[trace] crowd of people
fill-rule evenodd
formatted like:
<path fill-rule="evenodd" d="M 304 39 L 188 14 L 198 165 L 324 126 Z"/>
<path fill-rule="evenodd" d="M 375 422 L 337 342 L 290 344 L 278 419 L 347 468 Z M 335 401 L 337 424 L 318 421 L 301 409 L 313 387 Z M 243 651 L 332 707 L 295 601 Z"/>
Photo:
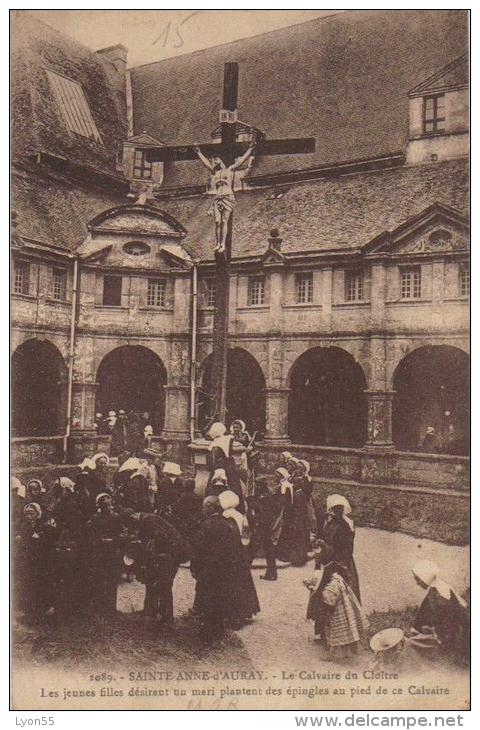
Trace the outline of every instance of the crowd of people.
<path fill-rule="evenodd" d="M 191 612 L 198 617 L 200 637 L 206 644 L 222 638 L 227 627 L 238 630 L 261 610 L 251 571 L 252 561 L 260 556 L 266 561 L 265 581 L 278 581 L 278 565 L 304 566 L 313 559 L 314 573 L 305 583 L 310 592 L 306 617 L 314 622 L 314 632 L 331 660 L 344 660 L 356 655 L 366 639 L 367 624 L 362 607 L 359 579 L 354 558 L 355 529 L 350 504 L 344 495 L 330 494 L 324 507 L 314 503 L 310 463 L 283 451 L 272 477 L 256 476 L 250 461 L 254 446 L 241 420 L 228 431 L 223 423 L 211 426 L 208 457 L 209 479 L 203 496 L 196 494 L 194 479 L 186 477 L 180 464 L 165 460 L 163 454 L 153 448 L 140 448 L 133 455 L 123 450 L 114 468 L 105 452 L 84 458 L 73 479 L 61 475 L 47 488 L 36 477 L 23 485 L 17 477 L 12 478 L 12 508 L 15 568 L 14 573 L 15 605 L 25 622 L 59 622 L 96 615 L 111 618 L 116 612 L 119 582 L 135 578 L 145 584 L 144 619 L 153 626 L 172 627 L 174 622 L 173 585 L 179 566 L 187 564 L 196 583 Z M 440 577 L 437 565 L 425 561 L 412 569 L 415 580 L 427 592 L 408 637 L 391 634 L 373 637 L 371 646 L 385 661 L 407 641 L 416 648 L 462 651 L 467 644 L 467 614 L 464 600 Z"/>
<path fill-rule="evenodd" d="M 119 409 L 118 413 L 114 410 L 109 410 L 107 416 L 100 412 L 95 413 L 94 425 L 98 436 L 110 436 L 110 455 L 117 456 L 127 449 L 132 454 L 139 453 L 145 448 L 150 448 L 154 430 L 151 417 L 149 412 L 138 413 L 134 411 L 127 412 L 123 409 Z"/>

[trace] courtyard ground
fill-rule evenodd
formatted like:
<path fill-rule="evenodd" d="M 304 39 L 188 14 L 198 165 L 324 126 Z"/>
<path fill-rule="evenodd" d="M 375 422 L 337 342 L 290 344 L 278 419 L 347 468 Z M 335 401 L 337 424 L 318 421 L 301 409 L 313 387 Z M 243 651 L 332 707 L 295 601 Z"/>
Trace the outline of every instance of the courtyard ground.
<path fill-rule="evenodd" d="M 144 586 L 136 582 L 120 584 L 117 606 L 120 612 L 118 619 L 109 625 L 99 622 L 87 628 L 73 625 L 32 630 L 18 626 L 14 632 L 14 655 L 19 670 L 25 667 L 43 677 L 45 670 L 63 667 L 68 671 L 80 672 L 85 676 L 88 672 L 123 668 L 134 669 L 149 668 L 201 670 L 207 667 L 263 670 L 275 678 L 283 667 L 294 673 L 307 669 L 326 672 L 332 665 L 322 659 L 319 646 L 313 639 L 313 625 L 304 618 L 309 594 L 301 582 L 312 574 L 313 562 L 302 568 L 281 567 L 277 583 L 260 580 L 264 570 L 263 560 L 256 560 L 252 572 L 262 610 L 253 621 L 211 649 L 206 649 L 199 644 L 197 620 L 187 615 L 193 603 L 195 583 L 187 567 L 180 567 L 174 584 L 175 630 L 171 635 L 152 633 L 137 613 L 143 606 Z M 450 546 L 397 533 L 391 533 L 369 528 L 358 528 L 356 535 L 355 551 L 364 608 L 371 621 L 371 632 L 393 625 L 408 628 L 414 609 L 425 594 L 414 582 L 410 569 L 418 558 L 434 559 L 441 567 L 443 576 L 461 593 L 468 587 L 468 548 Z M 422 669 L 421 680 L 438 683 L 450 687 L 453 681 L 468 685 L 468 670 L 463 668 L 436 665 Z M 372 665 L 372 656 L 368 651 L 360 658 L 360 668 L 367 669 Z"/>

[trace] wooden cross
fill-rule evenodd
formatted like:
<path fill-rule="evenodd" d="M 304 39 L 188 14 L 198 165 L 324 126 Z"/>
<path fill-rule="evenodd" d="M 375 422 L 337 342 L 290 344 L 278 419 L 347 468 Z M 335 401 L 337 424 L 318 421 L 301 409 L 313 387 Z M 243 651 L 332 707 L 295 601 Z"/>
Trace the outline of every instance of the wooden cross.
<path fill-rule="evenodd" d="M 229 218 L 225 252 L 215 252 L 216 266 L 216 292 L 213 337 L 212 366 L 212 381 L 214 389 L 209 423 L 216 421 L 225 422 L 227 410 L 226 402 L 229 297 L 233 212 Z M 227 167 L 247 151 L 250 142 L 236 142 L 236 132 L 239 67 L 237 63 L 226 63 L 224 72 L 223 107 L 220 114 L 221 124 L 221 142 L 201 144 L 201 152 L 208 158 L 219 157 Z M 254 153 L 254 157 L 263 156 L 311 153 L 315 151 L 315 138 L 280 139 L 268 140 L 262 136 L 257 142 Z M 181 145 L 183 146 L 147 147 L 137 147 L 145 154 L 147 162 L 199 160 L 195 145 Z"/>

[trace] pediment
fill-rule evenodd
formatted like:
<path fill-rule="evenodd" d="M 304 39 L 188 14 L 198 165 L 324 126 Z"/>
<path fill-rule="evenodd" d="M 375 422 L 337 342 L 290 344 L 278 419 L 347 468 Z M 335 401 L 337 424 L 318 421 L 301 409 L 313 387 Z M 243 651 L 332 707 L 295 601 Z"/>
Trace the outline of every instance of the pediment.
<path fill-rule="evenodd" d="M 469 250 L 469 226 L 468 219 L 457 211 L 440 204 L 434 204 L 418 215 L 410 219 L 393 231 L 383 233 L 364 248 L 364 253 L 371 255 L 384 254 L 388 255 L 449 253 Z"/>
<path fill-rule="evenodd" d="M 180 223 L 164 212 L 155 208 L 137 204 L 130 204 L 105 211 L 88 223 L 88 230 L 95 233 L 104 233 L 112 235 L 116 233 L 130 235 L 134 237 L 143 235 L 173 238 L 178 238 L 186 235 L 186 231 Z"/>
<path fill-rule="evenodd" d="M 419 96 L 451 89 L 468 86 L 469 79 L 468 56 L 465 54 L 441 69 L 415 87 L 409 92 L 409 96 Z"/>
<path fill-rule="evenodd" d="M 274 248 L 270 247 L 263 256 L 262 260 L 262 264 L 265 266 L 279 265 L 283 265 L 285 260 L 283 254 Z"/>
<path fill-rule="evenodd" d="M 419 235 L 411 235 L 405 242 L 398 242 L 393 247 L 392 253 L 404 254 L 405 253 L 445 253 L 457 251 L 468 250 L 468 236 L 464 231 L 460 231 L 449 225 L 445 225 L 443 221 L 439 223 L 430 225 Z"/>
<path fill-rule="evenodd" d="M 79 248 L 78 252 L 83 260 L 91 264 L 98 264 L 110 267 L 119 267 L 123 269 L 150 270 L 157 272 L 168 272 L 189 269 L 191 265 L 191 259 L 186 251 L 178 244 L 155 244 L 151 242 L 139 241 L 127 241 L 126 243 L 121 240 L 116 239 L 112 242 L 105 238 L 93 239 L 89 236 Z"/>

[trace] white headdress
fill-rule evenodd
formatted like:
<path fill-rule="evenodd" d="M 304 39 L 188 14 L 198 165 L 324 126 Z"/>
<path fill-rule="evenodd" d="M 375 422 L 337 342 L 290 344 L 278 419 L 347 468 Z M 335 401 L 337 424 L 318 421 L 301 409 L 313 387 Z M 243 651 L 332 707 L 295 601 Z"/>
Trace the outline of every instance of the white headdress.
<path fill-rule="evenodd" d="M 164 464 L 163 469 L 163 473 L 166 474 L 173 476 L 180 476 L 182 473 L 180 466 L 176 463 L 167 461 Z"/>
<path fill-rule="evenodd" d="M 245 526 L 245 517 L 236 508 L 239 504 L 239 498 L 237 494 L 230 490 L 226 490 L 219 495 L 218 499 L 223 512 L 223 517 L 234 519 L 239 529 L 240 537 L 243 534 Z"/>
<path fill-rule="evenodd" d="M 438 565 L 432 561 L 426 560 L 422 560 L 416 563 L 412 569 L 413 574 L 429 587 L 435 588 L 443 598 L 449 600 L 453 594 L 457 599 L 461 606 L 465 608 L 467 604 L 466 603 L 451 586 L 439 577 L 439 573 L 440 571 Z"/>
<path fill-rule="evenodd" d="M 219 468 L 214 471 L 211 481 L 213 485 L 215 483 L 218 481 L 222 481 L 226 483 L 227 482 L 227 478 L 225 470 L 221 468 Z"/>
<path fill-rule="evenodd" d="M 354 530 L 354 525 L 353 521 L 349 516 L 352 512 L 351 506 L 347 499 L 342 495 L 336 494 L 328 495 L 326 504 L 327 508 L 327 512 L 331 510 L 334 506 L 343 506 L 343 518 L 352 531 Z"/>

